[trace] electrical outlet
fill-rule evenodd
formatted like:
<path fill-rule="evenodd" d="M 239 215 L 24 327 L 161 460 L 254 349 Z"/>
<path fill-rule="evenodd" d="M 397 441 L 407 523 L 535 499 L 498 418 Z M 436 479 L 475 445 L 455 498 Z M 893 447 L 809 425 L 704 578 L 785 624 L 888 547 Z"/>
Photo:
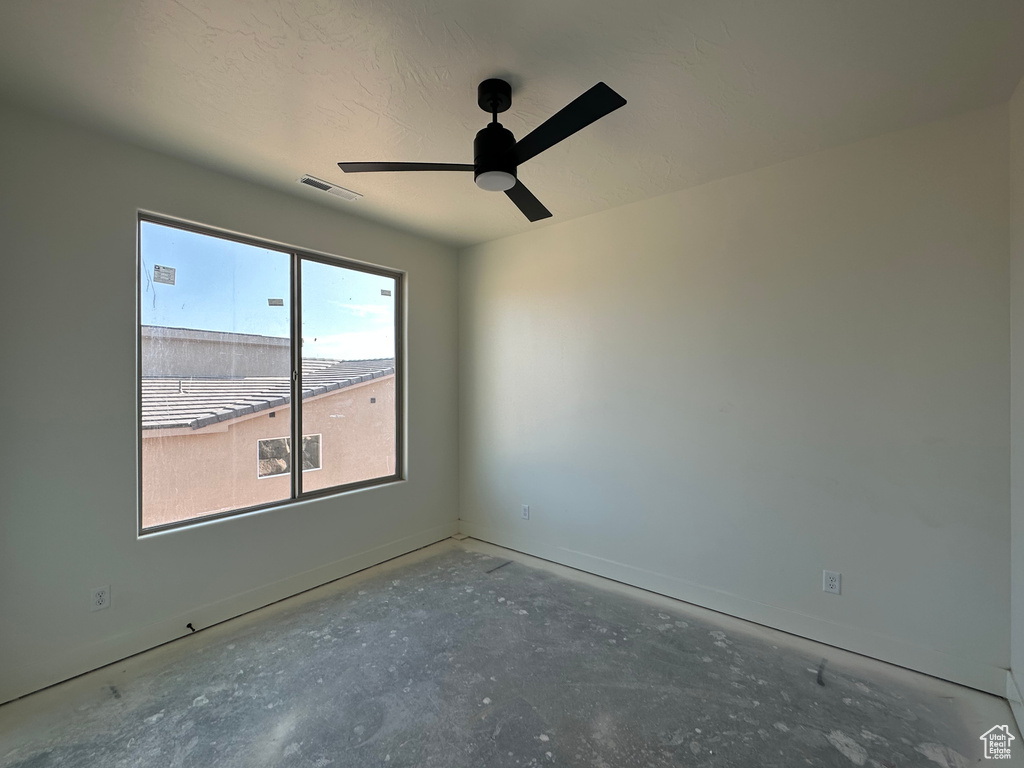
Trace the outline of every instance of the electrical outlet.
<path fill-rule="evenodd" d="M 91 611 L 103 610 L 109 607 L 110 603 L 110 586 L 99 587 L 92 590 Z"/>
<path fill-rule="evenodd" d="M 826 592 L 836 594 L 840 594 L 841 577 L 841 573 L 824 570 L 823 575 L 822 589 Z"/>
<path fill-rule="evenodd" d="M 523 504 L 521 510 L 521 516 L 523 520 L 530 520 L 530 509 L 529 505 Z"/>

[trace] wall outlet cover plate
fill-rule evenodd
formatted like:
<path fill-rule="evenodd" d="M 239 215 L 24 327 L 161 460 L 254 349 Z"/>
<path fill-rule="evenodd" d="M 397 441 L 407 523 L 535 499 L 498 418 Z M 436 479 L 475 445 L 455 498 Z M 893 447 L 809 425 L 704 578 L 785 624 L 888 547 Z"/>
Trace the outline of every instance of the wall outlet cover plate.
<path fill-rule="evenodd" d="M 92 589 L 92 595 L 90 609 L 92 611 L 102 610 L 108 608 L 110 604 L 110 585 L 105 586 Z"/>

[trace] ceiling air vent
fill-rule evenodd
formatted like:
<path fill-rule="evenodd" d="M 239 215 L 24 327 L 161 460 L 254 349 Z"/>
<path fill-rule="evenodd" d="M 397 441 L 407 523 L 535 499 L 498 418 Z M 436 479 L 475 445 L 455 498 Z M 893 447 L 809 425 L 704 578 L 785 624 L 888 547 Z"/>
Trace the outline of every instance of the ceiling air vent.
<path fill-rule="evenodd" d="M 309 175 L 304 175 L 297 181 L 300 183 L 328 193 L 336 196 L 347 201 L 355 201 L 362 197 L 360 193 L 335 185 L 313 176 Z"/>

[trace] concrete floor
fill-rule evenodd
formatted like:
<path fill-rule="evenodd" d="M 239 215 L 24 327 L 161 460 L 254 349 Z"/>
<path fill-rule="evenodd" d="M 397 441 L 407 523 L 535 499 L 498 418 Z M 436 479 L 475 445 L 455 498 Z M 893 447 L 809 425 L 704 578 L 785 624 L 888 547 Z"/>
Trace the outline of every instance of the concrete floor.
<path fill-rule="evenodd" d="M 643 766 L 967 766 L 982 762 L 980 734 L 996 724 L 1013 724 L 1007 703 L 987 695 L 476 542 L 450 540 L 0 707 L 0 767 L 77 766 L 356 767 Z"/>

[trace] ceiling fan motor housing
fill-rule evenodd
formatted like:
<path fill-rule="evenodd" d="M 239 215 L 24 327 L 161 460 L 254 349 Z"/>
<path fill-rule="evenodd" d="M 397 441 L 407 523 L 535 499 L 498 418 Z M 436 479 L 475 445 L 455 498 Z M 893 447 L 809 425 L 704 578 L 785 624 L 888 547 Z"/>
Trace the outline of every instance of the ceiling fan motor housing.
<path fill-rule="evenodd" d="M 474 141 L 474 178 L 477 179 L 482 174 L 492 172 L 503 172 L 516 178 L 516 164 L 514 154 L 509 151 L 516 143 L 513 134 L 497 122 L 493 122 L 478 132 Z"/>

